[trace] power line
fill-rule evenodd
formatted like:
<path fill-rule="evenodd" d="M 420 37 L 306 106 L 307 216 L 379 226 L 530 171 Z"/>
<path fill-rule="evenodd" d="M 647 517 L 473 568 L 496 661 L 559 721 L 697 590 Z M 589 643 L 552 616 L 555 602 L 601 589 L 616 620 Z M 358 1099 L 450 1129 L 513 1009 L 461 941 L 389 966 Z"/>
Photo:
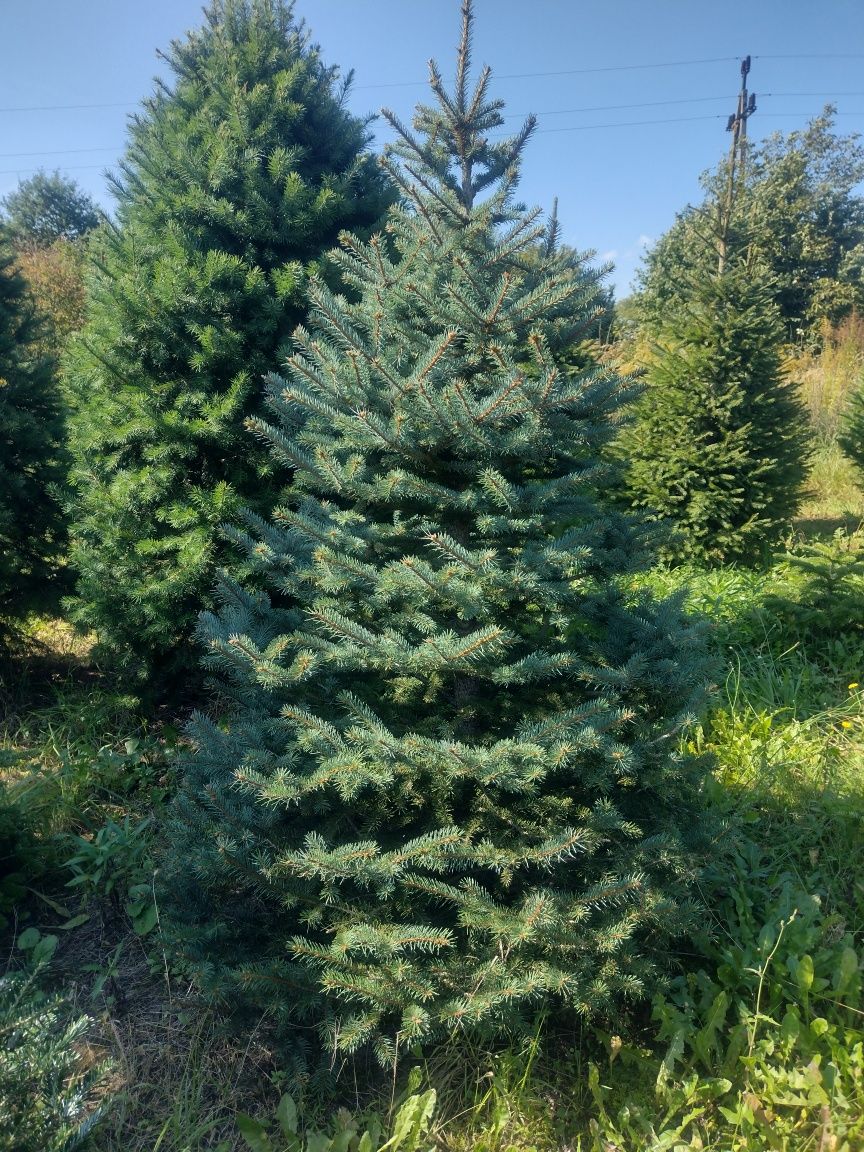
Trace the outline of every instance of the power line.
<path fill-rule="evenodd" d="M 504 74 L 494 73 L 495 80 L 539 78 L 574 75 L 584 75 L 680 67 L 716 63 L 724 63 L 739 59 L 733 56 L 622 65 L 615 65 L 575 69 Z M 0 106 L 0 113 L 34 112 L 134 107 L 141 103 L 141 99 L 131 101 L 44 105 L 34 106 Z M 828 53 L 820 54 L 753 55 L 753 59 L 768 60 L 823 60 L 840 59 L 859 60 L 864 59 L 864 54 L 851 54 Z M 388 88 L 427 86 L 428 80 L 374 83 L 353 86 L 354 91 Z M 858 93 L 837 93 L 833 95 L 858 95 Z M 801 95 L 829 95 L 833 94 L 806 93 Z"/>
<path fill-rule="evenodd" d="M 709 119 L 720 120 L 729 119 L 724 114 L 707 114 L 697 116 L 642 120 L 622 122 L 613 122 L 546 129 L 538 129 L 536 134 L 541 134 L 612 128 L 689 122 Z M 779 118 L 788 117 L 799 118 L 808 114 L 804 112 L 771 112 L 763 114 L 763 118 Z M 854 115 L 864 117 L 864 110 L 856 112 L 838 113 L 838 115 Z"/>
<path fill-rule="evenodd" d="M 556 128 L 538 129 L 536 134 L 545 134 L 649 126 L 724 119 L 723 114 L 705 114 L 693 116 L 596 123 Z M 800 118 L 807 115 L 807 111 L 791 112 L 780 112 L 763 113 L 763 118 Z M 91 165 L 62 165 L 65 171 L 105 169 L 105 163 Z M 42 153 L 0 153 L 0 159 L 13 157 L 17 155 L 26 156 L 40 155 L 51 156 L 64 154 L 63 152 L 46 152 Z M 37 172 L 40 168 L 14 168 L 0 171 L 0 175 L 8 175 L 23 172 Z M 122 146 L 115 149 L 91 149 L 69 150 L 66 154 L 94 151 L 122 151 Z M 839 112 L 838 115 L 850 115 L 864 117 L 864 110 L 851 112 Z M 503 138 L 507 135 L 503 133 L 493 138 Z"/>
<path fill-rule="evenodd" d="M 721 120 L 725 118 L 722 114 L 707 114 L 694 116 L 639 120 L 624 122 L 614 122 L 545 129 L 538 129 L 536 134 L 542 134 L 599 129 L 688 122 L 706 120 Z"/>
<path fill-rule="evenodd" d="M 738 60 L 738 56 L 731 56 L 650 63 L 598 67 L 552 71 L 517 73 L 511 74 L 493 73 L 494 79 L 499 80 L 579 75 L 668 68 L 715 63 L 725 63 Z M 804 54 L 786 56 L 774 55 L 754 56 L 754 59 L 770 60 L 775 59 L 864 59 L 864 54 Z M 358 85 L 353 86 L 354 91 L 388 88 L 427 86 L 428 80 L 419 81 L 392 82 Z"/>
<path fill-rule="evenodd" d="M 597 67 L 555 71 L 531 72 L 510 74 L 494 73 L 495 80 L 519 79 L 592 74 L 654 69 L 724 62 L 737 59 L 737 57 L 720 57 L 652 63 Z M 354 91 L 384 88 L 427 86 L 429 80 L 419 81 L 392 82 L 358 85 L 354 86 Z"/>
<path fill-rule="evenodd" d="M 705 114 L 695 116 L 597 123 L 546 129 L 542 128 L 537 129 L 535 135 L 554 133 L 573 132 L 602 129 L 682 123 L 696 121 L 729 119 L 723 114 Z M 763 113 L 763 118 L 800 118 L 809 114 L 805 111 L 797 112 L 773 112 Z M 838 113 L 838 115 L 851 115 L 864 117 L 864 110 L 854 112 Z M 501 133 L 489 138 L 502 139 L 507 138 L 508 133 Z"/>
<path fill-rule="evenodd" d="M 536 78 L 656 69 L 722 62 L 737 59 L 737 57 L 709 58 L 651 63 L 596 67 L 591 68 L 506 74 L 495 73 L 495 80 Z M 0 107 L 0 113 L 51 111 L 74 109 L 86 109 L 128 107 L 137 105 L 140 101 L 129 102 L 32 106 L 10 106 Z M 354 91 L 389 88 L 428 86 L 428 79 L 415 81 L 374 83 L 351 86 Z"/>
<path fill-rule="evenodd" d="M 94 152 L 113 152 L 122 151 L 123 145 L 118 146 L 93 147 L 59 150 L 44 150 L 28 152 L 20 152 L 0 153 L 0 158 L 28 157 L 66 155 L 87 153 Z"/>
<path fill-rule="evenodd" d="M 671 105 L 712 102 L 729 99 L 728 94 L 720 96 L 689 98 L 620 104 L 549 110 L 533 113 L 537 116 L 544 116 L 624 109 L 635 109 Z M 864 96 L 863 92 L 827 92 L 797 93 L 793 92 L 761 93 L 759 98 L 764 99 L 772 97 L 797 98 L 859 97 Z M 502 118 L 507 119 L 524 119 L 529 113 L 505 113 Z"/>
<path fill-rule="evenodd" d="M 550 116 L 563 114 L 626 109 L 633 109 L 691 103 L 718 101 L 728 99 L 728 95 L 697 98 L 684 98 L 669 100 L 606 105 L 540 111 L 532 113 L 537 116 Z M 530 113 L 504 113 L 502 119 L 523 119 Z"/>
<path fill-rule="evenodd" d="M 93 165 L 63 165 L 64 171 L 96 170 L 97 169 L 104 171 L 107 166 L 103 164 L 97 164 Z M 38 172 L 41 168 L 16 168 L 14 169 L 0 170 L 0 175 L 20 175 L 21 173 Z"/>
<path fill-rule="evenodd" d="M 727 95 L 676 99 L 546 110 L 533 114 L 540 117 L 614 110 L 624 110 L 719 101 L 727 99 Z M 542 132 L 578 131 L 582 129 L 636 126 L 682 122 L 702 119 L 723 118 L 717 115 L 699 116 L 618 122 L 560 128 L 538 129 Z M 121 152 L 124 145 L 68 149 L 46 149 L 37 151 L 0 153 L 0 160 L 4 158 L 71 155 L 92 152 Z M 864 97 L 864 91 L 849 92 L 781 92 L 760 94 L 760 99 L 785 98 Z M 806 112 L 771 112 L 771 116 L 780 117 L 806 115 Z M 506 113 L 503 119 L 524 119 L 528 113 Z M 839 111 L 837 115 L 860 115 L 864 113 Z"/>
<path fill-rule="evenodd" d="M 850 92 L 788 92 L 766 93 L 760 94 L 760 98 L 773 97 L 813 97 L 817 98 L 832 97 L 855 97 L 864 96 L 864 92 Z"/>
<path fill-rule="evenodd" d="M 695 97 L 605 105 L 597 105 L 560 109 L 552 109 L 531 113 L 539 117 L 586 113 L 599 111 L 624 110 L 712 102 L 728 99 L 727 95 L 706 97 Z M 48 149 L 29 152 L 0 153 L 0 158 L 64 155 L 89 152 L 123 150 L 121 146 L 92 147 L 75 149 Z M 817 98 L 864 97 L 864 91 L 845 91 L 841 92 L 792 92 L 760 93 L 760 99 L 779 98 Z M 0 108 L 0 112 L 112 107 L 128 106 L 129 105 L 94 104 L 88 105 L 46 106 L 39 108 Z M 625 122 L 621 125 L 677 122 L 671 118 L 655 121 Z M 503 119 L 523 119 L 530 113 L 503 113 Z M 771 113 L 776 116 L 794 116 L 800 113 Z M 615 126 L 611 124 L 583 126 L 600 128 Z M 837 112 L 838 115 L 857 115 L 857 112 Z M 564 131 L 572 129 L 541 129 L 541 131 Z M 697 119 L 697 117 L 686 117 L 681 120 Z"/>
<path fill-rule="evenodd" d="M 752 59 L 769 60 L 798 59 L 810 60 L 817 59 L 854 59 L 859 60 L 864 59 L 864 54 L 852 54 L 827 53 L 823 54 L 804 54 L 760 55 L 754 54 Z"/>
<path fill-rule="evenodd" d="M 53 105 L 39 106 L 14 106 L 0 107 L 0 112 L 8 113 L 73 110 L 113 108 L 136 106 L 141 101 L 129 101 L 131 102 Z"/>

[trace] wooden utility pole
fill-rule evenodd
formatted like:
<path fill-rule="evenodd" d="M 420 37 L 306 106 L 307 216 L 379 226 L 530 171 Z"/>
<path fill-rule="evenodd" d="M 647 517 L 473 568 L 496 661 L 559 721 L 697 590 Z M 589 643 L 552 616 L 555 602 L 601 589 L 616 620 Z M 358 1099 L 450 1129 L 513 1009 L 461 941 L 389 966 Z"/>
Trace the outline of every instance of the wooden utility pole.
<path fill-rule="evenodd" d="M 728 244 L 728 235 L 734 199 L 736 162 L 740 160 L 740 167 L 743 175 L 746 163 L 747 131 L 747 121 L 756 110 L 756 95 L 748 92 L 747 79 L 751 65 L 751 58 L 748 54 L 741 62 L 741 85 L 736 112 L 729 116 L 726 130 L 732 134 L 725 199 L 720 208 L 720 234 L 718 272 L 722 275 L 726 264 Z"/>

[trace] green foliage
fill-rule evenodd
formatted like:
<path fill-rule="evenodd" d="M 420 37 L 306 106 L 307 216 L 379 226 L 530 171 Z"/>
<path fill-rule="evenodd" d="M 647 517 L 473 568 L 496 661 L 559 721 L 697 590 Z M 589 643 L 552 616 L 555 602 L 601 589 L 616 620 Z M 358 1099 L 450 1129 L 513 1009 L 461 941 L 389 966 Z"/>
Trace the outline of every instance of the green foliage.
<path fill-rule="evenodd" d="M 53 489 L 62 479 L 62 413 L 53 377 L 53 363 L 36 349 L 42 326 L 28 297 L 25 282 L 14 268 L 11 254 L 0 247 L 0 651 L 9 639 L 11 621 L 47 599 L 55 576 L 62 531 L 60 514 Z"/>
<path fill-rule="evenodd" d="M 102 1114 L 93 1095 L 105 1068 L 86 1059 L 82 1048 L 93 1023 L 88 1017 L 74 1014 L 63 997 L 44 994 L 39 981 L 57 945 L 57 937 L 40 935 L 36 928 L 28 928 L 18 939 L 18 948 L 26 955 L 28 966 L 24 971 L 7 971 L 0 979 L 0 1151 L 5 1152 L 69 1152 L 82 1147 Z"/>
<path fill-rule="evenodd" d="M 80 189 L 73 179 L 61 175 L 59 171 L 49 174 L 41 170 L 33 176 L 20 182 L 18 188 L 0 201 L 0 225 L 16 247 L 46 247 L 61 239 L 69 241 L 79 240 L 97 227 L 100 221 L 100 213 L 91 197 Z"/>
<path fill-rule="evenodd" d="M 626 489 L 635 506 L 672 523 L 677 532 L 663 551 L 667 559 L 689 559 L 716 564 L 731 560 L 753 563 L 786 531 L 801 500 L 807 473 L 808 437 L 806 413 L 793 384 L 784 379 L 781 367 L 781 329 L 770 282 L 754 268 L 738 264 L 720 275 L 714 274 L 691 286 L 692 296 L 672 309 L 655 334 L 657 345 L 646 373 L 646 388 L 634 426 L 623 433 L 617 453 L 628 462 Z"/>
<path fill-rule="evenodd" d="M 467 90 L 471 6 L 466 3 L 455 94 L 447 94 L 433 67 L 434 106 L 417 109 L 416 135 L 387 113 L 401 141 L 387 159 L 409 206 L 392 211 L 386 239 L 345 237 L 337 261 L 356 300 L 334 295 L 320 280 L 312 286 L 314 336 L 300 328 L 286 378 L 271 382 L 278 425 L 251 424 L 296 471 L 295 487 L 270 524 L 250 514 L 248 534 L 237 533 L 275 597 L 224 581 L 222 613 L 203 616 L 201 634 L 227 697 L 222 723 L 198 715 L 190 729 L 198 752 L 188 760 L 161 879 L 177 942 L 205 992 L 233 1005 L 256 1003 L 283 1020 L 314 1023 L 328 1047 L 350 1052 L 368 1043 L 386 1064 L 412 1042 L 460 1028 L 491 1032 L 517 1027 L 543 1000 L 588 1016 L 650 993 L 664 978 L 669 944 L 697 914 L 691 893 L 710 826 L 701 793 L 706 767 L 698 758 L 675 756 L 675 736 L 698 705 L 706 672 L 701 642 L 677 604 L 627 590 L 626 578 L 644 559 L 644 536 L 627 516 L 603 508 L 598 492 L 611 472 L 598 461 L 632 388 L 600 364 L 564 369 L 560 357 L 594 316 L 597 274 L 557 250 L 536 211 L 527 215 L 513 203 L 519 160 L 533 120 L 514 139 L 490 141 L 502 104 L 488 98 L 489 71 Z"/>
<path fill-rule="evenodd" d="M 108 899 L 117 907 L 123 906 L 137 935 L 145 935 L 153 929 L 157 921 L 157 912 L 152 896 L 153 865 L 150 856 L 150 839 L 147 834 L 152 824 L 150 817 L 133 823 L 127 814 L 121 825 L 110 819 L 91 836 L 73 836 L 75 851 L 64 863 L 72 875 L 66 886 L 78 890 L 83 898 L 96 896 Z"/>
<path fill-rule="evenodd" d="M 617 1093 L 601 1084 L 598 1066 L 591 1066 L 590 1084 L 597 1108 L 592 1147 L 603 1152 L 611 1140 L 624 1152 L 685 1147 L 722 1147 L 732 1152 L 759 1148 L 788 1150 L 812 1146 L 853 1148 L 864 1135 L 862 1081 L 864 1073 L 864 1030 L 861 1026 L 861 960 L 841 922 L 822 916 L 818 900 L 786 884 L 760 930 L 753 920 L 752 898 L 746 884 L 739 884 L 717 910 L 728 930 L 711 952 L 716 969 L 699 971 L 678 982 L 666 999 L 656 1002 L 654 1014 L 660 1040 L 667 1046 L 661 1062 L 630 1048 L 619 1053 L 623 1063 L 650 1063 L 656 1074 L 654 1100 L 611 1105 Z"/>
<path fill-rule="evenodd" d="M 219 530 L 243 501 L 259 511 L 270 511 L 284 480 L 264 450 L 244 435 L 243 419 L 261 411 L 262 376 L 284 355 L 291 330 L 305 315 L 305 283 L 343 227 L 366 228 L 378 220 L 392 197 L 371 157 L 365 154 L 367 125 L 347 112 L 337 69 L 325 66 L 287 0 L 213 0 L 204 27 L 172 45 L 166 57 L 172 84 L 161 83 L 131 125 L 131 139 L 115 186 L 117 226 L 108 226 L 95 245 L 88 322 L 66 363 L 66 382 L 76 401 L 70 436 L 75 460 L 72 561 L 79 574 L 76 623 L 97 632 L 105 651 L 135 667 L 194 667 L 190 633 L 201 604 L 210 604 L 216 569 L 237 561 Z"/>
<path fill-rule="evenodd" d="M 864 542 L 858 535 L 851 535 L 838 528 L 831 539 L 814 541 L 801 546 L 788 557 L 788 562 L 798 575 L 798 595 L 792 601 L 770 596 L 766 602 L 767 611 L 776 613 L 789 637 L 810 645 L 824 643 L 827 636 L 836 635 L 857 639 L 864 645 Z"/>
<path fill-rule="evenodd" d="M 832 541 L 799 545 L 769 571 L 676 569 L 651 573 L 651 584 L 663 592 L 687 583 L 690 603 L 714 619 L 714 639 L 730 664 L 725 695 L 692 742 L 715 757 L 719 795 L 739 833 L 737 843 L 727 834 L 735 867 L 704 881 L 714 932 L 698 937 L 690 974 L 676 981 L 655 1005 L 653 1027 L 641 1034 L 605 1037 L 609 1065 L 595 1055 L 591 1078 L 593 1125 L 582 1147 L 593 1152 L 710 1148 L 728 1150 L 817 1148 L 854 1151 L 862 1142 L 861 1064 L 864 1041 L 861 1010 L 860 943 L 864 929 L 862 766 L 864 762 L 864 701 L 857 678 L 864 665 L 864 644 L 851 598 L 858 583 L 855 542 L 839 535 Z M 832 597 L 845 604 L 845 613 L 830 613 Z"/>
<path fill-rule="evenodd" d="M 632 576 L 661 597 L 686 587 L 690 607 L 711 617 L 713 642 L 729 666 L 725 690 L 691 741 L 717 763 L 716 792 L 761 851 L 740 853 L 719 894 L 710 875 L 701 879 L 716 936 L 698 936 L 681 958 L 691 976 L 671 982 L 650 1023 L 640 1011 L 618 1015 L 601 1030 L 540 1010 L 525 1035 L 493 1045 L 462 1031 L 417 1053 L 400 1050 L 396 1092 L 409 1065 L 419 1064 L 423 1081 L 410 1080 L 408 1090 L 436 1089 L 435 1142 L 451 1152 L 549 1152 L 559 1148 L 635 1152 L 670 1141 L 673 1148 L 728 1150 L 749 1140 L 747 1152 L 771 1148 L 763 1116 L 790 1152 L 808 1148 L 857 1152 L 862 1105 L 855 1075 L 859 1029 L 853 999 L 813 988 L 842 967 L 846 935 L 860 962 L 864 926 L 864 693 L 864 640 L 853 598 L 860 577 L 841 571 L 855 563 L 855 538 L 828 539 L 828 576 L 815 578 L 794 559 L 811 555 L 803 543 L 768 569 L 675 567 Z M 93 956 L 94 906 L 88 926 L 62 933 L 66 953 L 53 978 L 74 966 L 77 991 L 109 1015 L 122 1043 L 126 1087 L 95 1135 L 94 1146 L 106 1149 L 248 1148 L 233 1120 L 237 1109 L 264 1118 L 272 1104 L 269 1016 L 264 1016 L 254 1038 L 228 1039 L 215 1020 L 184 999 L 172 972 L 170 1013 L 160 1004 L 159 979 L 142 986 L 142 949 L 133 935 L 112 936 L 124 918 L 111 919 L 108 948 L 86 965 L 78 962 L 79 932 L 86 956 Z M 154 808 L 156 833 L 166 787 L 166 732 L 145 727 L 129 706 L 88 677 L 83 684 L 65 683 L 51 703 L 17 704 L 20 720 L 5 717 L 6 742 L 40 765 L 45 779 L 15 783 L 42 826 L 92 831 L 130 811 L 134 823 Z M 301 1098 L 304 1136 L 319 1128 L 330 1141 L 342 1128 L 308 1079 Z M 388 1075 L 356 1122 L 357 1140 L 375 1117 L 386 1117 L 393 1083 Z M 756 1029 L 753 1066 L 724 1067 L 742 1026 Z M 808 954 L 815 964 L 807 1013 L 789 966 Z M 766 924 L 777 930 L 798 909 L 768 967 L 758 944 Z M 791 1050 L 781 1028 L 789 1008 L 808 1024 Z M 658 1088 L 658 1076 L 678 1030 L 684 1031 L 671 1073 Z M 748 968 L 765 969 L 760 1017 L 754 1015 L 758 979 Z M 719 1027 L 710 1010 L 721 992 L 730 1000 Z M 828 584 L 844 612 L 819 614 L 829 606 Z M 829 1083 L 836 1090 L 826 1112 L 818 1097 Z M 814 1038 L 811 1021 L 822 1017 L 830 1030 Z M 278 1149 L 278 1121 L 265 1127 Z M 796 1091 L 805 1101 L 798 1110 L 787 1103 Z M 341 1080 L 354 1112 L 354 1087 Z M 816 1070 L 807 1052 L 823 1056 Z"/>
<path fill-rule="evenodd" d="M 861 380 L 849 397 L 842 415 L 840 431 L 837 440 L 845 454 L 855 466 L 860 484 L 864 478 L 864 375 Z"/>
<path fill-rule="evenodd" d="M 431 1152 L 432 1144 L 426 1137 L 435 1112 L 436 1095 L 433 1089 L 410 1096 L 400 1106 L 393 1119 L 389 1137 L 384 1137 L 381 1118 L 374 1115 L 366 1121 L 362 1133 L 360 1123 L 349 1112 L 342 1110 L 336 1115 L 332 1134 L 315 1130 L 301 1130 L 296 1105 L 290 1094 L 282 1097 L 276 1111 L 275 1132 L 271 1135 L 270 1126 L 245 1114 L 237 1113 L 237 1124 L 246 1144 L 254 1152 L 386 1152 Z"/>
<path fill-rule="evenodd" d="M 701 963 L 655 1003 L 656 1040 L 650 1048 L 625 1041 L 608 1073 L 593 1069 L 591 1083 L 595 1106 L 592 1150 L 611 1140 L 624 1152 L 666 1148 L 778 1149 L 793 1152 L 802 1147 L 857 1149 L 864 1133 L 861 1125 L 864 1031 L 862 1027 L 860 934 L 864 924 L 864 903 L 857 879 L 864 861 L 859 829 L 864 808 L 856 750 L 839 733 L 860 731 L 861 694 L 826 712 L 815 712 L 823 687 L 815 667 L 809 679 L 791 686 L 785 705 L 779 679 L 784 661 L 767 649 L 736 678 L 728 706 L 713 714 L 705 739 L 715 754 L 727 801 L 752 839 L 736 846 L 733 882 L 726 871 L 710 898 L 715 933 L 698 941 Z M 790 637 L 785 633 L 774 636 L 775 650 Z M 772 700 L 782 703 L 777 711 L 765 710 Z"/>
<path fill-rule="evenodd" d="M 769 270 L 776 283 L 775 295 L 787 338 L 819 340 L 822 320 L 834 323 L 852 311 L 864 308 L 864 199 L 859 192 L 864 173 L 864 149 L 855 136 L 839 136 L 833 131 L 835 111 L 830 105 L 803 130 L 773 134 L 748 148 L 745 183 L 738 184 L 731 228 L 735 242 L 750 249 L 753 257 Z M 702 179 L 706 194 L 701 206 L 687 208 L 647 255 L 638 298 L 639 311 L 649 328 L 687 295 L 681 288 L 715 271 L 718 259 L 715 222 L 726 194 L 728 167 L 725 162 Z"/>
<path fill-rule="evenodd" d="M 172 760 L 179 731 L 168 724 L 149 724 L 136 712 L 137 701 L 86 679 L 82 685 L 71 681 L 53 689 L 54 699 L 32 706 L 16 721 L 13 713 L 0 728 L 0 757 L 4 751 L 14 765 L 17 760 L 15 794 L 43 838 L 54 834 L 93 833 L 121 811 L 137 822 L 163 807 L 172 785 Z"/>
<path fill-rule="evenodd" d="M 44 869 L 45 864 L 42 851 L 21 805 L 14 803 L 8 795 L 6 788 L 0 779 L 0 933 L 9 926 L 9 916 L 22 902 L 28 888 L 38 880 Z"/>

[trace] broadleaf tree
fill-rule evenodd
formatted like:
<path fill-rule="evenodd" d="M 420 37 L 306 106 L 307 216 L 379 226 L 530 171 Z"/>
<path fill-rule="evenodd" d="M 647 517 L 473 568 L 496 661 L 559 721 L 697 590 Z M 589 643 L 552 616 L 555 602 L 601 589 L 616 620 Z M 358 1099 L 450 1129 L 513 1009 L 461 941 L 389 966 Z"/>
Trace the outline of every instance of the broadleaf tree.
<path fill-rule="evenodd" d="M 773 277 L 773 292 L 787 340 L 819 343 L 823 321 L 834 325 L 851 311 L 864 309 L 864 199 L 859 188 L 864 177 L 864 148 L 856 135 L 839 135 L 835 130 L 836 109 L 829 105 L 803 129 L 787 133 L 773 133 L 760 142 L 748 144 L 745 172 L 738 172 L 733 213 L 730 220 L 731 244 L 748 247 L 752 257 Z M 669 308 L 685 299 L 694 280 L 711 275 L 717 268 L 716 224 L 727 197 L 728 163 L 724 161 L 701 178 L 705 194 L 700 206 L 688 206 L 646 255 L 634 304 L 647 327 L 662 321 Z"/>
<path fill-rule="evenodd" d="M 462 1027 L 491 1032 L 516 1025 L 545 1001 L 578 1013 L 611 1012 L 623 1000 L 647 996 L 664 977 L 670 942 L 694 921 L 693 890 L 705 842 L 704 763 L 678 754 L 679 732 L 700 696 L 705 670 L 701 639 L 674 603 L 633 590 L 645 543 L 638 525 L 599 502 L 611 469 L 599 459 L 634 388 L 600 364 L 562 365 L 579 334 L 595 323 L 603 292 L 597 271 L 559 251 L 537 212 L 525 212 L 514 197 L 532 118 L 514 138 L 497 139 L 503 104 L 489 96 L 489 69 L 470 87 L 471 4 L 466 0 L 454 90 L 431 64 L 432 105 L 417 108 L 413 130 L 385 112 L 398 140 L 384 159 L 403 195 L 382 233 L 365 242 L 346 233 L 334 258 L 344 278 L 344 295 L 314 281 L 310 327 L 298 329 L 285 376 L 271 379 L 272 420 L 252 419 L 251 428 L 297 473 L 290 496 L 268 521 L 250 514 L 242 543 L 269 583 L 268 591 L 223 580 L 221 610 L 202 617 L 201 636 L 224 697 L 218 722 L 198 714 L 170 827 L 160 906 L 175 947 L 206 993 L 230 1006 L 251 1005 L 342 1052 L 370 1044 L 386 1064 L 411 1042 Z"/>
<path fill-rule="evenodd" d="M 101 214 L 93 199 L 73 180 L 57 171 L 50 173 L 40 170 L 31 177 L 20 182 L 17 188 L 0 201 L 0 223 L 15 248 L 48 247 L 60 239 L 73 242 L 82 239 L 100 224 Z"/>
<path fill-rule="evenodd" d="M 212 0 L 202 28 L 173 43 L 165 58 L 170 74 L 131 122 L 131 139 L 113 186 L 117 217 L 101 237 L 91 282 L 87 325 L 66 359 L 65 378 L 74 400 L 71 441 L 74 456 L 71 559 L 79 578 L 73 614 L 79 626 L 96 631 L 105 653 L 163 684 L 196 664 L 190 636 L 198 609 L 210 602 L 216 568 L 231 561 L 220 527 L 244 501 L 261 512 L 271 508 L 282 481 L 266 452 L 247 439 L 242 421 L 260 409 L 263 374 L 279 362 L 293 327 L 305 316 L 305 283 L 343 227 L 368 228 L 380 219 L 394 195 L 367 148 L 367 122 L 348 113 L 337 68 L 326 65 L 287 0 Z"/>
<path fill-rule="evenodd" d="M 44 322 L 38 345 L 46 355 L 58 361 L 72 334 L 83 326 L 85 311 L 85 271 L 87 242 L 104 218 L 94 201 L 75 181 L 56 172 L 52 174 L 40 171 L 33 176 L 20 182 L 17 188 L 0 202 L 0 225 L 15 255 L 17 268 L 23 274 L 29 292 Z"/>

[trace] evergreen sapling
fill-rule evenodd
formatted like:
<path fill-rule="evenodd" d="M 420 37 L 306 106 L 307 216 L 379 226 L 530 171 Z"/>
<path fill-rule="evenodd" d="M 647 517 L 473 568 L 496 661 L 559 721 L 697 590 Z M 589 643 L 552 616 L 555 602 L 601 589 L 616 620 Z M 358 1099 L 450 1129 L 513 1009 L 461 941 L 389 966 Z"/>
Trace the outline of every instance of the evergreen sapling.
<path fill-rule="evenodd" d="M 804 495 L 810 453 L 808 417 L 794 382 L 787 379 L 782 368 L 782 325 L 769 278 L 737 256 L 723 274 L 712 273 L 690 280 L 688 299 L 673 306 L 652 333 L 654 346 L 646 373 L 646 389 L 633 424 L 625 430 L 615 451 L 628 463 L 626 482 L 632 503 L 646 515 L 670 522 L 675 532 L 660 549 L 667 560 L 689 559 L 704 563 L 758 562 L 788 529 Z"/>

